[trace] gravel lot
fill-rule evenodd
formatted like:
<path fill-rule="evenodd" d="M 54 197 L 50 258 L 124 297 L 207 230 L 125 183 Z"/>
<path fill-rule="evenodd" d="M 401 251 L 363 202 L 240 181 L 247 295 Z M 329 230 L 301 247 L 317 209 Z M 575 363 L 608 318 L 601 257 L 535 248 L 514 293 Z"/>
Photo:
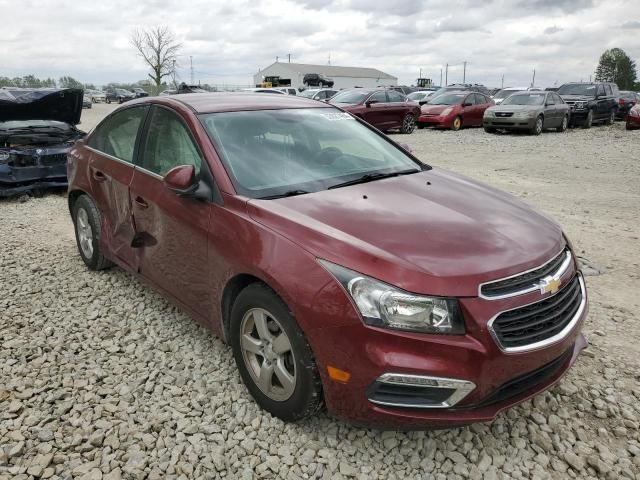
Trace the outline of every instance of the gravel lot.
<path fill-rule="evenodd" d="M 638 327 L 640 300 L 640 218 L 640 136 L 618 125 L 531 137 L 517 134 L 489 135 L 478 129 L 458 132 L 416 131 L 413 135 L 394 137 L 409 144 L 427 162 L 474 177 L 515 194 L 558 220 L 585 260 L 591 307 L 585 330 L 592 345 L 558 387 L 500 416 L 495 422 L 452 430 L 405 432 L 385 432 L 356 428 L 323 416 L 297 424 L 285 424 L 259 410 L 242 385 L 229 349 L 152 291 L 117 268 L 98 273 L 87 271 L 78 255 L 64 195 L 55 193 L 23 203 L 13 199 L 0 204 L 0 480 L 38 478 L 120 479 L 205 478 L 511 479 L 618 478 L 640 479 L 640 331 Z M 100 105 L 85 111 L 81 127 L 86 130 L 114 106 Z"/>

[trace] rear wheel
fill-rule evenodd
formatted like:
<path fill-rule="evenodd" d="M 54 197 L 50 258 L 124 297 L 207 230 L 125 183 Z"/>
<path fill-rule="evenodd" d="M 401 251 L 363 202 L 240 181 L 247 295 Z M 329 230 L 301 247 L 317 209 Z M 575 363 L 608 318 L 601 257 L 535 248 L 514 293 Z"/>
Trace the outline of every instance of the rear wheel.
<path fill-rule="evenodd" d="M 410 114 L 406 114 L 403 120 L 401 131 L 404 134 L 411 134 L 414 130 L 416 125 L 415 116 L 409 113 Z"/>
<path fill-rule="evenodd" d="M 561 125 L 558 127 L 557 131 L 560 132 L 564 132 L 567 130 L 569 122 L 569 119 L 567 115 L 566 114 L 563 118 Z"/>
<path fill-rule="evenodd" d="M 530 133 L 533 135 L 539 135 L 542 133 L 544 126 L 544 120 L 542 116 L 541 115 L 536 118 L 535 125 L 531 128 Z"/>
<path fill-rule="evenodd" d="M 457 117 L 453 120 L 452 127 L 451 127 L 453 131 L 457 131 L 461 129 L 462 125 L 462 120 L 460 116 L 455 116 Z"/>
<path fill-rule="evenodd" d="M 311 349 L 297 323 L 286 305 L 270 288 L 263 284 L 257 283 L 250 285 L 241 292 L 234 303 L 231 314 L 230 339 L 236 363 L 242 378 L 247 388 L 260 407 L 284 421 L 295 421 L 317 413 L 322 405 L 321 382 Z"/>
<path fill-rule="evenodd" d="M 612 125 L 615 123 L 616 111 L 615 109 L 612 109 L 608 118 L 606 121 L 607 126 L 608 125 Z"/>
<path fill-rule="evenodd" d="M 591 128 L 591 127 L 593 123 L 593 119 L 594 115 L 593 114 L 593 110 L 589 110 L 587 117 L 586 117 L 582 126 L 583 128 L 587 129 Z"/>
<path fill-rule="evenodd" d="M 101 216 L 99 211 L 92 200 L 87 195 L 82 195 L 76 201 L 73 206 L 73 218 L 78 249 L 82 259 L 88 268 L 92 270 L 101 270 L 112 266 L 112 262 L 107 259 L 103 254 L 99 242 L 101 230 Z"/>

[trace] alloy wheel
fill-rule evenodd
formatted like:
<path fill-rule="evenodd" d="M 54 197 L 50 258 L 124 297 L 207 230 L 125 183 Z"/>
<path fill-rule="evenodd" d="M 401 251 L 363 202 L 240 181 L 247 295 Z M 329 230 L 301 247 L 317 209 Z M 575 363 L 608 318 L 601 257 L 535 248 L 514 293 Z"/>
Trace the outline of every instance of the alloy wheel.
<path fill-rule="evenodd" d="M 536 135 L 538 135 L 542 133 L 543 127 L 543 121 L 542 117 L 538 117 L 536 121 L 535 127 L 535 131 Z"/>
<path fill-rule="evenodd" d="M 87 212 L 84 208 L 79 208 L 77 214 L 76 223 L 76 227 L 81 250 L 85 257 L 89 259 L 93 257 L 93 233 Z"/>
<path fill-rule="evenodd" d="M 461 121 L 460 117 L 456 117 L 453 122 L 452 127 L 452 128 L 454 131 L 458 131 L 461 127 Z"/>
<path fill-rule="evenodd" d="M 566 131 L 568 127 L 568 118 L 566 115 L 563 119 L 561 127 L 561 131 Z"/>
<path fill-rule="evenodd" d="M 415 119 L 413 115 L 409 114 L 404 117 L 402 132 L 405 133 L 409 134 L 413 132 L 415 128 Z"/>
<path fill-rule="evenodd" d="M 296 383 L 296 371 L 295 360 L 290 340 L 278 320 L 266 310 L 261 308 L 254 308 L 247 311 L 243 316 L 240 327 L 240 345 L 243 359 L 248 371 L 256 385 L 266 396 L 275 401 L 284 401 L 291 397 L 295 389 Z"/>

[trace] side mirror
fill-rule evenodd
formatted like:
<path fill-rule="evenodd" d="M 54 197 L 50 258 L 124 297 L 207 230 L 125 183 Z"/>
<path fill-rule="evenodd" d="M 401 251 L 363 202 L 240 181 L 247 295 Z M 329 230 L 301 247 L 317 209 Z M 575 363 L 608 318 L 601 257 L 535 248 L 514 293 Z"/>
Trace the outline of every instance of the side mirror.
<path fill-rule="evenodd" d="M 379 102 L 376 100 L 367 100 L 369 101 L 365 102 L 365 106 L 368 108 L 373 104 L 375 104 Z"/>
<path fill-rule="evenodd" d="M 472 106 L 472 104 L 467 102 L 466 102 L 462 104 L 462 107 L 467 107 Z"/>
<path fill-rule="evenodd" d="M 181 165 L 173 168 L 166 174 L 163 180 L 164 186 L 179 195 L 187 195 L 194 192 L 198 188 L 198 184 L 195 181 L 195 169 L 193 165 Z"/>

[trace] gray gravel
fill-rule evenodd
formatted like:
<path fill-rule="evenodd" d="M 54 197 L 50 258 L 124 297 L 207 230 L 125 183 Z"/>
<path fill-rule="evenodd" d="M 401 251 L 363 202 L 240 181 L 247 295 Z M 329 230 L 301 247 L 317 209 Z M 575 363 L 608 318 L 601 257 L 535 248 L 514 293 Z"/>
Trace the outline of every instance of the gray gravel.
<path fill-rule="evenodd" d="M 490 136 L 479 130 L 451 132 L 422 131 L 394 138 L 409 142 L 424 160 L 473 176 L 515 193 L 560 220 L 590 268 L 591 313 L 585 329 L 592 344 L 560 386 L 500 416 L 495 422 L 451 430 L 406 432 L 380 431 L 355 428 L 322 415 L 299 424 L 286 424 L 260 411 L 242 386 L 229 349 L 153 292 L 117 268 L 100 273 L 88 272 L 78 257 L 64 194 L 52 194 L 23 203 L 13 200 L 0 203 L 0 480 L 38 478 L 97 480 L 181 478 L 482 479 L 558 479 L 573 478 L 640 479 L 640 334 L 638 326 L 640 279 L 637 256 L 640 232 L 639 135 L 625 132 L 618 126 L 531 137 L 516 135 Z"/>

